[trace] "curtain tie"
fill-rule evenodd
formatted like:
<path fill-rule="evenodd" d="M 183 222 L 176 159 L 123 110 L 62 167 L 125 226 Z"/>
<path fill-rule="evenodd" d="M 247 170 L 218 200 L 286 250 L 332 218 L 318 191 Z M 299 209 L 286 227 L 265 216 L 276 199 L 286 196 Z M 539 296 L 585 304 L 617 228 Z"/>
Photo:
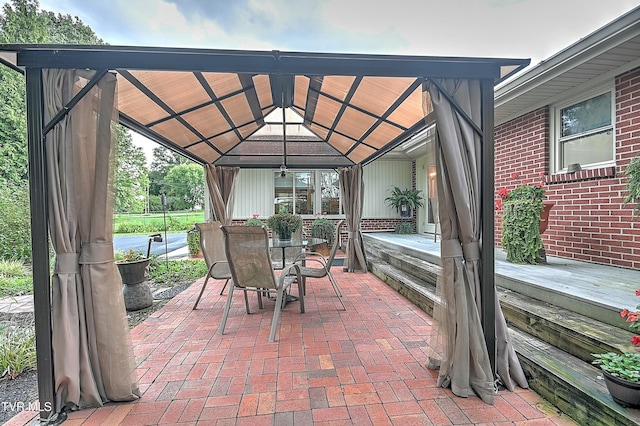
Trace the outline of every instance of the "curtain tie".
<path fill-rule="evenodd" d="M 76 274 L 80 273 L 79 261 L 80 255 L 79 253 L 61 253 L 56 255 L 53 273 L 56 274 Z"/>
<path fill-rule="evenodd" d="M 448 240 L 441 240 L 441 254 L 442 258 L 447 258 L 462 257 L 463 255 L 462 247 L 459 240 L 455 239 Z"/>
<path fill-rule="evenodd" d="M 114 260 L 113 249 L 113 242 L 105 243 L 86 243 L 82 245 L 79 263 L 82 264 L 99 264 L 112 262 Z"/>
<path fill-rule="evenodd" d="M 462 246 L 464 254 L 464 259 L 468 261 L 473 261 L 480 260 L 480 250 L 478 241 L 471 241 L 473 242 L 464 243 Z"/>

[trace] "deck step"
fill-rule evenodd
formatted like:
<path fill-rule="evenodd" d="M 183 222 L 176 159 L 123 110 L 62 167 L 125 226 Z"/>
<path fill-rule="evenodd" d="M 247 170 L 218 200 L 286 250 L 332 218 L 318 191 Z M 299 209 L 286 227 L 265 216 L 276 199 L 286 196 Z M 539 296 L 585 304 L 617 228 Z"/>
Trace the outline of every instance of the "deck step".
<path fill-rule="evenodd" d="M 598 368 L 591 365 L 592 353 L 629 349 L 632 333 L 628 330 L 612 326 L 511 290 L 498 287 L 499 300 L 513 339 L 514 347 L 528 378 L 530 387 L 562 411 L 583 425 L 627 425 L 640 424 L 640 410 L 622 408 L 612 400 L 605 386 Z M 367 241 L 366 245 L 368 266 L 371 272 L 431 316 L 436 299 L 436 284 L 440 266 L 422 258 L 415 258 L 404 250 L 397 250 L 392 246 Z"/>

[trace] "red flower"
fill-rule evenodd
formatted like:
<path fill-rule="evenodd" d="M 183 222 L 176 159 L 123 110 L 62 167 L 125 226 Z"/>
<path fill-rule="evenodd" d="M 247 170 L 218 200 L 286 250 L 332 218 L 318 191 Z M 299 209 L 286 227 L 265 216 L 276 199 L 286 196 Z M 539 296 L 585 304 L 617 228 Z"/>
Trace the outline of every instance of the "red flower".
<path fill-rule="evenodd" d="M 640 296 L 640 290 L 636 290 L 635 292 L 636 296 Z"/>
<path fill-rule="evenodd" d="M 631 340 L 631 343 L 636 346 L 640 346 L 640 336 L 636 335 L 637 336 L 633 336 Z"/>
<path fill-rule="evenodd" d="M 620 312 L 620 316 L 623 318 L 627 316 L 626 315 L 630 312 L 629 311 L 628 309 L 624 309 Z"/>
<path fill-rule="evenodd" d="M 627 316 L 627 322 L 635 322 L 638 320 L 639 314 L 638 312 L 630 312 Z"/>

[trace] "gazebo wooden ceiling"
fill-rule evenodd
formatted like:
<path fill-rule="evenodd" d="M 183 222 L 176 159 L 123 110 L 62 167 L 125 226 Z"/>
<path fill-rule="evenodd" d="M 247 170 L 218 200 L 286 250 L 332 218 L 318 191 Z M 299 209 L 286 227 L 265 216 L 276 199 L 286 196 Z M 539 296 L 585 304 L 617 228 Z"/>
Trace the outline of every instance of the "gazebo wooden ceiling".
<path fill-rule="evenodd" d="M 496 84 L 529 64 L 529 60 L 476 58 L 407 56 L 219 50 L 110 46 L 42 45 L 0 45 L 0 61 L 18 68 L 69 68 L 105 70 L 117 73 L 120 120 L 123 125 L 201 164 L 212 163 L 218 165 L 260 168 L 286 166 L 291 168 L 310 167 L 337 167 L 370 162 L 403 142 L 427 125 L 422 106 L 422 87 L 426 78 L 451 78 L 490 79 Z M 251 138 L 265 123 L 265 117 L 277 108 L 291 109 L 300 116 L 304 126 L 316 136 L 315 140 L 287 140 L 286 129 L 278 139 Z"/>

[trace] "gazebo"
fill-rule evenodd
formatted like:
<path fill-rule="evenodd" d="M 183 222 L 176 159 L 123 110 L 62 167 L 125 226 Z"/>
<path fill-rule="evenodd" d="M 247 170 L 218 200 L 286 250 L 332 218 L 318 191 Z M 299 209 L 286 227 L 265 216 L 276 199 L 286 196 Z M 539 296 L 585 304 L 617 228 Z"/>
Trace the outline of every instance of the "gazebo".
<path fill-rule="evenodd" d="M 26 85 L 38 375 L 41 419 L 48 419 L 60 411 L 135 399 L 138 394 L 124 307 L 113 257 L 111 220 L 112 122 L 117 122 L 204 166 L 216 218 L 224 223 L 233 195 L 233 183 L 239 168 L 338 168 L 341 184 L 349 233 L 347 267 L 354 272 L 367 271 L 359 226 L 362 190 L 362 167 L 384 154 L 435 122 L 443 267 L 441 308 L 442 358 L 429 361 L 440 366 L 439 381 L 462 397 L 472 391 L 491 404 L 497 376 L 510 389 L 515 383 L 526 386 L 496 298 L 494 279 L 494 149 L 493 138 L 494 86 L 529 64 L 527 59 L 436 57 L 106 46 L 44 45 L 0 45 L 0 62 L 26 74 Z M 252 137 L 265 123 L 265 117 L 280 107 L 283 111 L 283 140 L 266 142 Z M 286 110 L 295 112 L 316 138 L 287 140 Z M 48 236 L 57 254 L 53 272 L 49 268 Z"/>

